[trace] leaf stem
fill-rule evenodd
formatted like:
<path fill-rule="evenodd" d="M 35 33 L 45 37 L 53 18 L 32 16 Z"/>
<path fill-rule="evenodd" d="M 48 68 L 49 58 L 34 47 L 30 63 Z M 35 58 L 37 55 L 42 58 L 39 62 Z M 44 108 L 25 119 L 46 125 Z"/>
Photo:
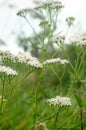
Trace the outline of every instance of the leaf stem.
<path fill-rule="evenodd" d="M 81 130 L 83 130 L 83 122 L 82 124 L 83 116 L 83 110 L 81 108 L 80 113 L 80 124 Z"/>

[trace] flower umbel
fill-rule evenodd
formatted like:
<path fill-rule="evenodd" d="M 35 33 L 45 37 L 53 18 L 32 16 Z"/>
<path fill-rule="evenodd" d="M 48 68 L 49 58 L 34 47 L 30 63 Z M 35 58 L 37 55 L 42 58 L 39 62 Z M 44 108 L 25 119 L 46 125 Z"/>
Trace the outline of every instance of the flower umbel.
<path fill-rule="evenodd" d="M 35 68 L 42 68 L 42 64 L 39 62 L 37 58 L 33 57 L 30 59 L 31 60 L 27 62 L 27 64 Z"/>
<path fill-rule="evenodd" d="M 60 98 L 60 96 L 56 96 L 55 98 L 48 99 L 47 102 L 49 102 L 50 105 L 56 105 L 60 103 L 61 96 Z"/>
<path fill-rule="evenodd" d="M 6 60 L 4 59 L 10 60 L 15 63 L 17 62 L 21 63 L 25 63 L 29 61 L 30 60 L 32 56 L 31 57 L 30 53 L 19 52 L 16 54 L 11 53 L 11 52 L 7 50 L 5 51 L 0 51 L 0 54 L 4 60 Z"/>
<path fill-rule="evenodd" d="M 52 41 L 56 43 L 63 41 L 65 41 L 66 36 L 64 35 L 55 35 L 51 38 L 51 42 Z"/>
<path fill-rule="evenodd" d="M 32 56 L 31 55 L 30 53 L 20 52 L 16 53 L 18 54 L 13 54 L 9 51 L 8 50 L 4 51 L 0 51 L 0 54 L 2 58 L 2 61 L 5 61 L 6 60 L 10 62 L 10 61 L 14 63 L 18 63 L 23 64 L 23 63 L 30 66 L 31 67 L 38 68 L 42 68 L 42 64 L 38 61 L 38 59 Z"/>
<path fill-rule="evenodd" d="M 41 0 L 41 5 L 44 6 L 42 5 L 46 6 L 47 5 L 51 7 L 51 9 L 59 9 L 64 7 L 60 1 L 56 0 Z"/>
<path fill-rule="evenodd" d="M 16 71 L 9 67 L 4 66 L 0 66 L 0 73 L 3 74 L 4 73 L 8 75 L 8 76 L 12 76 L 10 75 L 15 76 L 19 74 L 16 72 Z"/>
<path fill-rule="evenodd" d="M 50 105 L 60 105 L 60 107 L 67 106 L 71 106 L 71 102 L 69 97 L 63 97 L 57 96 L 54 98 L 48 99 L 47 102 L 49 102 Z"/>
<path fill-rule="evenodd" d="M 43 66 L 45 66 L 54 64 L 61 63 L 59 64 L 63 64 L 70 63 L 65 59 L 55 58 L 53 59 L 49 59 L 43 62 Z"/>
<path fill-rule="evenodd" d="M 75 43 L 76 43 L 77 46 L 85 46 L 86 44 L 86 36 L 80 36 L 82 35 L 78 36 L 72 37 L 70 39 L 70 42 Z"/>

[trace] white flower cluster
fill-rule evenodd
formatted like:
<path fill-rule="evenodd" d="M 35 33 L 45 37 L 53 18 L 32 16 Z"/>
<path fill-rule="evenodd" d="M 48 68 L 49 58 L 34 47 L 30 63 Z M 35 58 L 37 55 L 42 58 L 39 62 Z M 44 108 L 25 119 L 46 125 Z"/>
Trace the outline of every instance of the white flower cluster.
<path fill-rule="evenodd" d="M 13 56 L 9 50 L 4 51 L 0 50 L 0 55 L 1 55 L 3 59 L 10 59 L 8 58 L 12 59 L 13 57 Z"/>
<path fill-rule="evenodd" d="M 82 35 L 78 36 L 75 36 L 70 38 L 70 42 L 75 43 L 77 43 L 77 46 L 82 46 L 86 45 L 86 36 L 80 36 Z"/>
<path fill-rule="evenodd" d="M 54 43 L 60 42 L 65 40 L 65 35 L 54 35 L 51 39 L 51 41 L 56 42 Z"/>
<path fill-rule="evenodd" d="M 62 64 L 70 63 L 65 59 L 55 58 L 54 59 L 50 59 L 43 62 L 43 65 L 55 64 L 59 62 Z"/>
<path fill-rule="evenodd" d="M 29 60 L 30 60 L 31 56 L 29 53 L 18 52 L 16 56 L 16 54 L 12 54 L 10 51 L 6 50 L 7 51 L 0 51 L 0 55 L 1 55 L 3 59 L 8 59 L 14 62 L 25 63 Z"/>
<path fill-rule="evenodd" d="M 31 53 L 18 52 L 17 55 L 15 55 L 16 60 L 20 63 L 26 63 L 33 57 L 29 54 Z"/>
<path fill-rule="evenodd" d="M 56 0 L 41 0 L 41 3 L 44 4 L 51 4 L 58 3 L 58 5 L 62 5 L 60 1 Z"/>
<path fill-rule="evenodd" d="M 1 66 L 0 67 L 0 73 L 4 73 L 8 75 L 11 75 L 14 76 L 19 74 L 14 70 L 9 67 Z"/>
<path fill-rule="evenodd" d="M 15 63 L 17 62 L 22 64 L 23 63 L 29 64 L 31 66 L 37 68 L 42 68 L 42 64 L 39 62 L 37 58 L 31 56 L 30 53 L 18 52 L 17 54 L 13 54 L 9 51 L 0 51 L 0 55 L 1 55 L 3 59 L 7 59 Z"/>
<path fill-rule="evenodd" d="M 46 101 L 49 102 L 50 105 L 60 105 L 61 107 L 66 106 L 71 106 L 71 103 L 70 98 L 66 97 L 55 96 L 57 97 L 49 99 Z"/>
<path fill-rule="evenodd" d="M 28 61 L 28 65 L 29 65 L 35 68 L 42 68 L 43 67 L 41 63 L 39 62 L 37 58 L 33 57 L 29 60 L 31 61 Z"/>
<path fill-rule="evenodd" d="M 56 9 L 63 8 L 64 7 L 60 1 L 58 0 L 41 0 L 40 6 L 39 7 L 43 6 L 44 5 L 49 5 L 51 8 L 52 9 L 58 8 Z"/>

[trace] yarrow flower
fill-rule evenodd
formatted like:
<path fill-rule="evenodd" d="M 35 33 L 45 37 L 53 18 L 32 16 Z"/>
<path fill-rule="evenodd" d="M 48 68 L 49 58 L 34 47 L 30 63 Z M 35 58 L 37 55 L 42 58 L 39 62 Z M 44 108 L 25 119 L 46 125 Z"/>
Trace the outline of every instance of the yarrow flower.
<path fill-rule="evenodd" d="M 30 61 L 27 62 L 27 64 L 35 68 L 42 68 L 42 64 L 39 62 L 37 58 L 32 57 L 30 60 Z"/>
<path fill-rule="evenodd" d="M 40 2 L 39 6 L 36 7 L 36 9 L 44 7 L 48 7 L 48 6 L 52 9 L 56 9 L 56 10 L 60 9 L 64 7 L 60 1 L 56 0 L 41 0 L 41 4 Z"/>
<path fill-rule="evenodd" d="M 59 63 L 64 64 L 68 63 L 70 62 L 65 59 L 55 58 L 53 59 L 49 59 L 43 62 L 43 66 L 45 66 L 49 65 L 56 64 L 59 62 Z"/>
<path fill-rule="evenodd" d="M 47 102 L 49 102 L 50 105 L 56 105 L 60 103 L 61 96 L 60 98 L 60 96 L 56 96 L 55 98 L 48 99 Z"/>
<path fill-rule="evenodd" d="M 32 66 L 30 67 L 38 68 L 42 68 L 42 65 L 37 58 L 31 56 L 30 53 L 25 53 L 19 52 L 16 57 L 17 57 L 18 61 L 18 62 L 23 63 L 27 63 L 25 64 Z"/>
<path fill-rule="evenodd" d="M 60 105 L 61 107 L 64 106 L 71 106 L 70 98 L 66 97 L 61 97 L 60 101 Z"/>
<path fill-rule="evenodd" d="M 9 51 L 5 50 L 7 51 L 0 51 L 0 55 L 2 56 L 2 60 L 8 60 L 14 63 L 18 63 L 17 62 L 21 64 L 23 64 L 23 63 L 35 68 L 42 68 L 42 64 L 39 62 L 37 58 L 33 57 L 32 57 L 30 53 L 18 52 L 17 54 L 13 54 Z"/>
<path fill-rule="evenodd" d="M 60 1 L 56 0 L 41 0 L 41 4 L 58 4 L 58 6 L 62 6 L 62 3 Z"/>
<path fill-rule="evenodd" d="M 8 50 L 4 51 L 0 51 L 0 55 L 1 55 L 3 59 L 7 59 L 12 61 L 16 63 L 17 62 L 21 63 L 25 63 L 31 59 L 29 58 L 33 57 L 29 54 L 31 53 L 27 53 L 19 52 L 17 54 L 13 54 Z"/>
<path fill-rule="evenodd" d="M 56 0 L 41 0 L 41 3 L 45 4 L 48 3 L 46 4 L 51 3 L 52 3 L 52 4 L 56 2 L 60 3 L 60 1 Z"/>
<path fill-rule="evenodd" d="M 15 76 L 19 74 L 14 70 L 9 67 L 4 66 L 0 66 L 0 74 L 3 74 L 4 73 L 8 75 L 8 76 L 12 76 L 10 75 Z"/>
<path fill-rule="evenodd" d="M 66 106 L 71 106 L 71 103 L 70 98 L 66 97 L 55 96 L 57 97 L 49 99 L 46 101 L 49 102 L 50 105 L 60 105 L 61 107 Z"/>
<path fill-rule="evenodd" d="M 85 46 L 86 44 L 86 36 L 80 36 L 82 35 L 78 36 L 75 36 L 70 38 L 70 42 L 75 43 L 76 43 L 77 46 Z"/>
<path fill-rule="evenodd" d="M 52 41 L 56 43 L 60 42 L 65 40 L 65 35 L 55 35 L 51 38 L 51 42 Z"/>
<path fill-rule="evenodd" d="M 29 54 L 31 53 L 18 52 L 17 55 L 15 55 L 16 60 L 20 63 L 26 63 L 33 57 Z"/>

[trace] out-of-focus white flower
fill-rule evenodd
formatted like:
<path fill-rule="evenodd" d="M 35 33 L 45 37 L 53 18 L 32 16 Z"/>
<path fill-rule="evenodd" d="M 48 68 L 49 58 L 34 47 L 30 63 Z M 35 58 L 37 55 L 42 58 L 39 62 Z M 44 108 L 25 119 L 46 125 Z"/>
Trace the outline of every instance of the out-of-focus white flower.
<path fill-rule="evenodd" d="M 71 103 L 70 98 L 66 97 L 61 97 L 60 101 L 60 105 L 61 107 L 64 106 L 71 106 Z"/>
<path fill-rule="evenodd" d="M 50 105 L 58 105 L 58 103 L 61 107 L 66 106 L 71 106 L 71 103 L 70 98 L 66 97 L 55 96 L 57 97 L 49 99 L 46 101 L 49 102 Z"/>
<path fill-rule="evenodd" d="M 10 60 L 14 58 L 14 56 L 9 50 L 5 50 L 5 51 L 0 50 L 0 55 L 1 55 L 3 59 L 10 59 Z"/>
<path fill-rule="evenodd" d="M 47 102 L 49 102 L 50 105 L 56 105 L 60 103 L 60 99 L 61 97 L 60 96 L 56 96 L 55 98 L 48 99 Z"/>
<path fill-rule="evenodd" d="M 4 74 L 15 76 L 19 74 L 14 70 L 9 67 L 1 66 L 0 67 L 0 74 L 6 73 Z"/>
<path fill-rule="evenodd" d="M 52 59 L 49 59 L 43 62 L 44 67 L 45 66 L 51 64 L 55 64 L 59 62 L 59 63 L 63 64 L 70 63 L 65 59 L 56 58 Z"/>
<path fill-rule="evenodd" d="M 56 43 L 60 42 L 65 40 L 65 35 L 55 35 L 51 38 L 51 42 L 52 41 Z"/>
<path fill-rule="evenodd" d="M 35 127 L 38 129 L 43 130 L 48 130 L 45 123 L 43 122 L 42 122 L 38 124 L 37 123 Z"/>
<path fill-rule="evenodd" d="M 41 4 L 54 4 L 58 3 L 59 6 L 63 5 L 62 4 L 60 1 L 56 0 L 41 0 Z"/>
<path fill-rule="evenodd" d="M 85 46 L 86 44 L 86 36 L 80 36 L 82 35 L 78 36 L 75 36 L 70 38 L 70 42 L 75 43 L 76 43 L 77 46 Z"/>
<path fill-rule="evenodd" d="M 79 82 L 83 83 L 86 83 L 86 80 L 82 80 Z"/>
<path fill-rule="evenodd" d="M 61 2 L 62 1 L 56 0 L 41 0 L 40 4 L 35 8 L 42 8 L 46 6 L 47 7 L 48 5 L 51 9 L 55 9 L 58 10 L 64 7 Z"/>
<path fill-rule="evenodd" d="M 61 64 L 65 64 L 70 62 L 65 59 L 64 59 L 60 61 Z"/>

